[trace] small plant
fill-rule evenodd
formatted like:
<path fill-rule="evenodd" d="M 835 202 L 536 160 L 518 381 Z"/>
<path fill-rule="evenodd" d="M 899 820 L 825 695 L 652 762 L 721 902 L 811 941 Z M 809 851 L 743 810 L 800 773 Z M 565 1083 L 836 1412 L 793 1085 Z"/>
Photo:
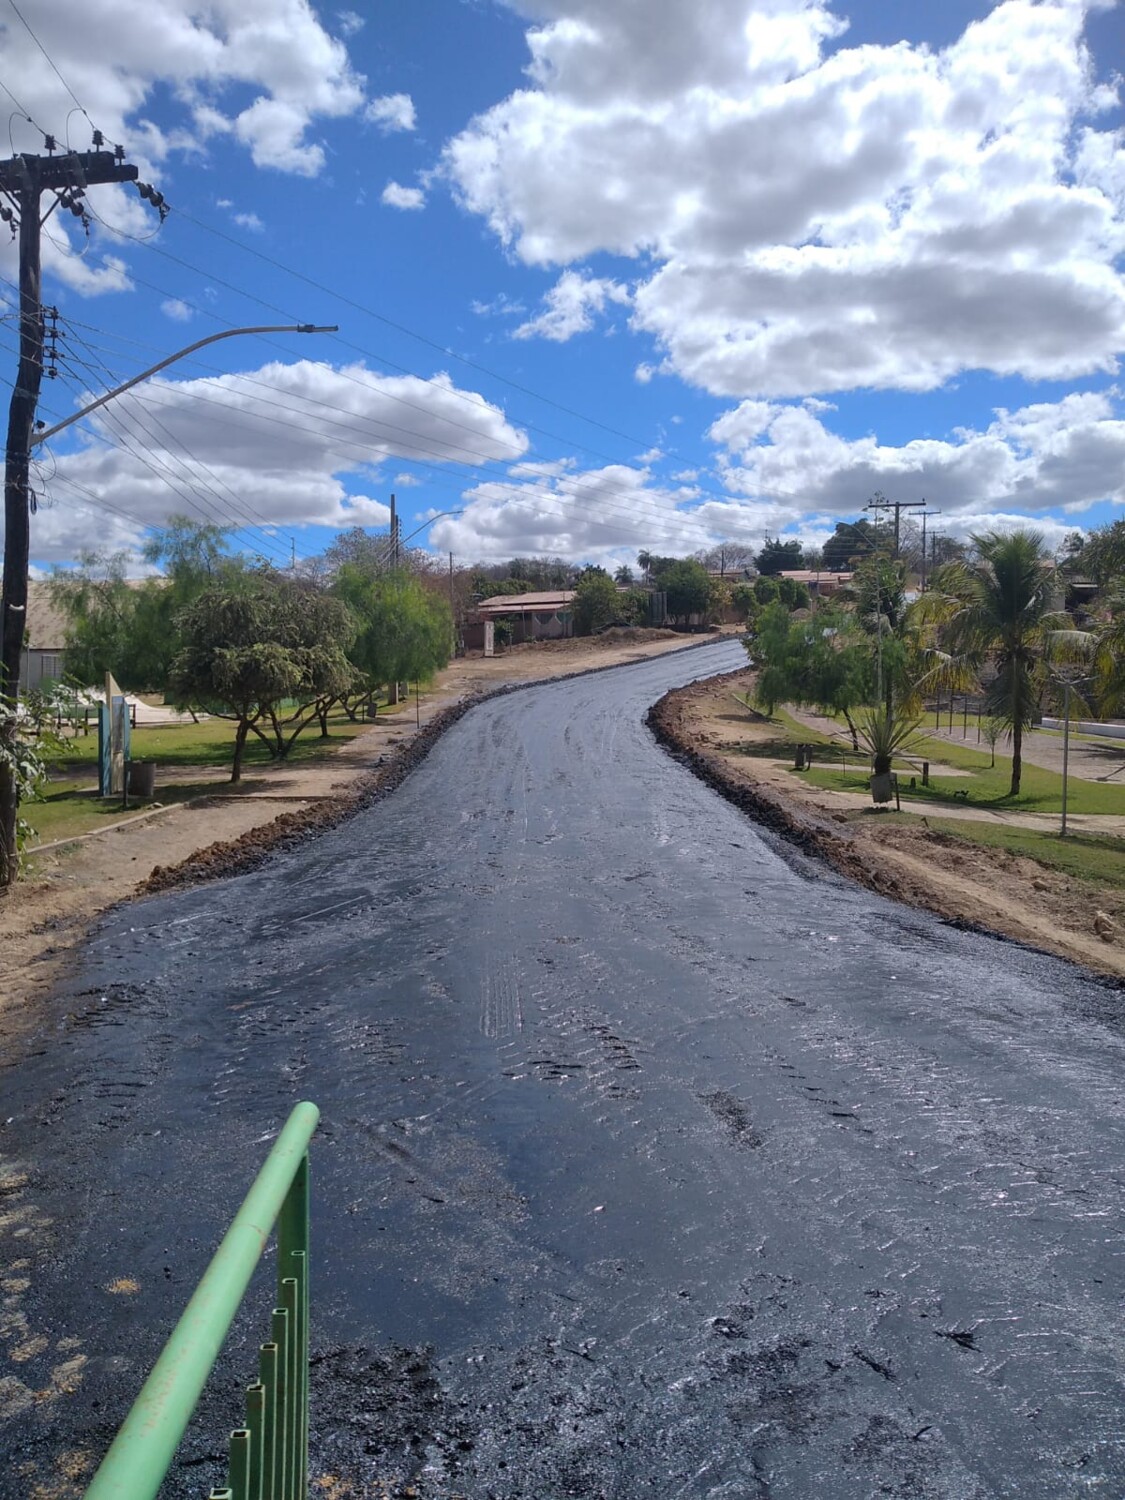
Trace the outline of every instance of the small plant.
<path fill-rule="evenodd" d="M 990 769 L 995 767 L 996 745 L 1006 731 L 1006 727 L 1003 721 L 996 717 L 988 717 L 981 721 L 981 733 L 990 750 Z"/>
<path fill-rule="evenodd" d="M 58 757 L 65 749 L 64 743 L 54 727 L 54 706 L 46 694 L 31 692 L 15 711 L 15 735 L 10 734 L 11 711 L 5 716 L 7 721 L 0 730 L 0 760 L 11 773 L 15 782 L 17 806 L 38 798 L 47 779 L 50 761 Z M 28 846 L 36 835 L 33 829 L 16 811 L 16 856 L 21 862 Z"/>
<path fill-rule="evenodd" d="M 858 739 L 871 756 L 873 774 L 877 776 L 890 774 L 895 755 L 907 752 L 919 742 L 920 722 L 918 717 L 887 708 L 868 708 L 858 716 L 857 731 Z"/>

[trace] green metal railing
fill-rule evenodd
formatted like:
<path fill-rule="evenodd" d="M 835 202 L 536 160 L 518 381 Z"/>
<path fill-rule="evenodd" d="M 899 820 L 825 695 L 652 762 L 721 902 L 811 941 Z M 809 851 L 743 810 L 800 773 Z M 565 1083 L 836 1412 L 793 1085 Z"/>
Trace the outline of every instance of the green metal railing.
<path fill-rule="evenodd" d="M 296 1105 L 85 1494 L 87 1500 L 154 1500 L 276 1222 L 278 1231 L 277 1306 L 273 1309 L 269 1341 L 261 1346 L 257 1381 L 247 1388 L 245 1426 L 231 1434 L 229 1485 L 211 1490 L 211 1500 L 307 1500 L 309 1291 L 309 1191 L 308 1146 L 320 1118 L 317 1106 L 307 1102 Z"/>

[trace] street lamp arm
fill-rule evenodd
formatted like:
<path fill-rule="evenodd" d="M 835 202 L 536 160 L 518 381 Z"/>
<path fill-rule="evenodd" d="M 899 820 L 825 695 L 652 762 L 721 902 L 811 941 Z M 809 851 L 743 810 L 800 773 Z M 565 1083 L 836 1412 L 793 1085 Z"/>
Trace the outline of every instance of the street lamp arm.
<path fill-rule="evenodd" d="M 52 426 L 33 435 L 30 446 L 38 446 L 66 428 L 136 385 L 197 350 L 215 342 L 232 336 L 280 333 L 329 333 L 338 331 L 338 325 L 321 327 L 308 324 L 293 325 L 241 327 L 214 333 L 193 343 L 153 365 L 131 379 L 109 391 L 85 407 Z"/>
<path fill-rule="evenodd" d="M 404 538 L 400 539 L 400 545 L 404 545 L 439 519 L 452 516 L 458 516 L 463 514 L 463 510 L 452 510 L 439 513 L 430 518 Z"/>

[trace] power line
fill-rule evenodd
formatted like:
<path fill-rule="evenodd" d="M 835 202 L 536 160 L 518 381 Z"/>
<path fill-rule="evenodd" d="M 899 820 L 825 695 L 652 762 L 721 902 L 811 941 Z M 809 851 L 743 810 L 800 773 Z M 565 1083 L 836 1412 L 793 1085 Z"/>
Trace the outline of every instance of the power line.
<path fill-rule="evenodd" d="M 460 463 L 466 468 L 478 470 L 488 478 L 498 477 L 500 483 L 513 484 L 517 483 L 504 475 L 494 476 L 488 466 L 509 462 L 517 462 L 524 457 L 523 450 L 514 449 L 511 461 L 490 457 L 467 447 L 463 447 L 421 434 L 414 430 L 376 419 L 363 417 L 356 414 L 348 421 L 342 421 L 337 417 L 320 419 L 331 427 L 336 427 L 347 433 L 359 433 L 359 438 L 349 445 L 363 447 L 362 427 L 370 428 L 373 436 L 367 441 L 373 441 L 386 445 L 397 436 L 431 442 L 452 450 L 449 454 L 435 453 L 431 456 L 439 461 Z M 659 497 L 654 495 L 648 503 L 643 500 L 639 503 L 633 492 L 603 486 L 599 494 L 609 502 L 614 509 L 622 510 L 642 522 L 646 520 L 648 512 L 655 510 L 659 513 Z M 367 383 L 341 371 L 334 371 L 337 377 L 346 379 L 370 393 L 374 390 L 380 396 L 420 411 L 427 415 L 433 414 L 427 409 L 387 391 L 377 390 Z M 283 410 L 307 416 L 315 416 L 301 406 L 270 400 L 264 397 L 254 397 L 250 398 L 264 405 L 276 406 Z M 333 404 L 308 395 L 295 395 L 295 400 L 308 406 L 323 407 L 326 411 L 338 413 L 339 408 Z M 778 492 L 759 489 L 757 495 L 770 499 L 785 501 L 791 500 L 802 501 L 805 497 L 789 492 Z M 246 374 L 241 374 L 233 378 L 243 383 L 278 393 L 277 387 Z M 723 504 L 731 504 L 731 496 L 704 491 L 691 498 Z M 433 468 L 424 459 L 399 453 L 399 458 L 425 468 Z M 245 415 L 252 415 L 258 420 L 277 421 L 251 409 Z M 190 393 L 192 399 L 202 400 L 226 406 L 226 402 L 218 402 L 195 393 Z M 539 494 L 548 494 L 557 499 L 568 498 L 553 490 L 539 490 Z M 204 361 L 196 359 L 189 362 L 214 371 L 216 367 L 206 365 Z M 316 434 L 319 429 L 305 428 L 298 424 L 283 423 Z M 87 324 L 80 324 L 94 332 L 106 332 Z M 198 384 L 219 384 L 213 380 L 201 379 Z M 440 416 L 436 419 L 443 423 L 452 422 L 448 417 Z M 530 495 L 538 492 L 528 489 L 523 492 Z M 162 288 L 155 288 L 162 295 L 167 295 Z M 576 503 L 583 503 L 579 497 L 573 497 Z M 455 423 L 451 424 L 463 429 L 463 424 Z M 220 390 L 227 391 L 227 386 L 219 386 Z M 148 400 L 154 399 L 150 392 Z M 390 440 L 384 434 L 390 434 Z M 109 334 L 111 338 L 117 335 Z"/>
<path fill-rule="evenodd" d="M 183 478 L 172 469 L 171 464 L 149 450 L 147 454 L 141 448 L 136 437 L 127 430 L 117 416 L 103 411 L 102 418 L 119 440 L 115 444 L 84 418 L 98 439 L 109 446 L 124 452 L 138 462 L 158 480 L 169 488 L 192 510 L 210 524 L 217 524 L 227 529 L 234 518 L 209 503 L 189 488 L 185 488 Z M 259 531 L 254 525 L 235 521 L 235 529 L 239 531 Z M 266 544 L 280 556 L 284 550 L 271 538 L 266 537 Z M 189 486 L 197 482 L 189 472 L 185 481 Z"/>
<path fill-rule="evenodd" d="M 23 118 L 46 139 L 46 134 L 6 84 L 0 81 L 0 87 L 14 104 L 19 115 Z M 9 124 L 9 133 L 11 142 L 11 118 Z M 15 154 L 13 144 L 13 155 Z"/>
<path fill-rule="evenodd" d="M 212 482 L 206 485 L 221 506 L 223 502 L 216 486 L 222 487 L 227 493 L 235 509 L 245 520 L 238 525 L 249 524 L 252 529 L 257 529 L 254 522 L 261 522 L 267 526 L 273 523 L 245 501 L 205 463 L 197 457 L 185 443 L 168 429 L 158 417 L 153 416 L 152 420 L 169 442 L 176 445 L 198 469 L 202 470 Z M 103 372 L 109 377 L 111 384 L 116 385 L 121 383 L 119 374 L 99 360 Z M 97 357 L 90 345 L 80 335 L 74 334 L 75 339 Z M 137 401 L 136 397 L 130 393 L 130 400 Z"/>
<path fill-rule="evenodd" d="M 32 28 L 17 6 L 14 0 L 9 0 L 9 5 L 69 95 L 78 111 L 82 113 L 90 124 L 92 131 L 96 129 L 93 122 L 88 113 Z"/>
<path fill-rule="evenodd" d="M 442 345 L 422 334 L 332 289 L 253 246 L 199 219 L 182 209 L 176 209 L 178 214 L 206 232 L 210 233 L 326 295 L 333 297 L 347 306 L 437 351 L 530 397 L 628 442 L 645 447 L 644 441 L 552 399 Z"/>
<path fill-rule="evenodd" d="M 369 359 L 386 366 L 421 382 L 434 386 L 445 394 L 452 395 L 475 407 L 493 411 L 497 410 L 477 396 L 443 385 L 431 377 L 422 376 L 409 369 L 348 341 L 335 336 L 336 341 Z M 221 278 L 213 276 L 208 272 L 184 260 L 157 246 L 148 245 L 149 249 L 200 276 L 207 277 L 239 295 L 243 296 L 270 311 L 281 316 L 290 317 L 294 316 L 290 310 L 279 307 Z M 632 467 L 632 460 L 625 461 L 582 444 L 573 443 L 571 440 L 560 435 L 538 427 L 534 424 L 520 421 L 520 425 L 560 443 L 591 455 L 613 465 L 621 464 L 626 467 Z M 771 491 L 760 488 L 754 492 L 757 496 L 770 500 L 792 501 L 803 502 L 806 497 L 790 492 Z M 730 494 L 704 491 L 694 498 L 704 501 L 708 500 L 722 504 L 731 504 Z M 130 275 L 142 285 L 146 285 L 163 297 L 172 297 L 172 293 L 149 282 L 138 276 L 131 270 Z M 371 389 L 364 382 L 342 370 L 334 370 L 337 377 L 347 380 L 365 389 Z M 389 392 L 383 392 L 388 398 L 422 411 L 430 415 L 426 408 L 421 407 Z M 192 306 L 195 311 L 200 312 L 227 326 L 232 326 L 224 319 L 206 309 L 201 309 L 187 302 L 186 306 Z M 293 352 L 271 338 L 263 338 L 263 342 L 280 350 L 291 357 Z M 125 231 L 114 231 L 139 244 L 147 244 L 147 242 Z M 316 398 L 302 397 L 301 399 L 334 410 L 328 402 L 316 402 Z M 523 456 L 523 450 L 514 453 L 514 461 L 518 462 Z M 443 417 L 439 420 L 458 426 L 464 426 L 454 422 L 449 418 Z M 238 377 L 250 382 L 254 377 L 244 376 Z M 500 463 L 500 459 L 489 459 L 485 461 Z M 620 495 L 626 492 L 617 491 Z M 466 428 L 467 432 L 474 430 Z M 195 361 L 201 365 L 202 361 Z M 419 460 L 406 460 L 415 462 Z M 450 458 L 450 462 L 456 461 Z M 82 325 L 89 327 L 93 325 Z"/>

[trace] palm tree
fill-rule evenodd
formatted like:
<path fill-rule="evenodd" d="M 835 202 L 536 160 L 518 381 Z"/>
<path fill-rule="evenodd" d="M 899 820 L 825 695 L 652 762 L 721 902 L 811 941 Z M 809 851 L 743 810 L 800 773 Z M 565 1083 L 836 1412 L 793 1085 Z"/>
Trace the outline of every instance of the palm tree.
<path fill-rule="evenodd" d="M 1054 658 L 1086 658 L 1093 639 L 1088 633 L 1075 630 L 1069 617 L 1058 608 L 1060 592 L 1055 570 L 1041 533 L 1025 528 L 1006 533 L 992 531 L 973 538 L 975 560 L 948 565 L 935 580 L 937 597 L 927 599 L 929 617 L 940 620 L 949 673 L 963 677 L 967 671 L 977 676 L 988 661 L 996 672 L 985 693 L 986 712 L 1000 721 L 1012 740 L 1011 798 L 1020 795 L 1023 733 L 1033 723 L 1047 680 L 1047 663 Z"/>
<path fill-rule="evenodd" d="M 632 569 L 626 564 L 621 564 L 617 569 L 614 575 L 615 582 L 619 585 L 628 586 L 632 585 L 634 581 L 634 575 Z"/>
<path fill-rule="evenodd" d="M 1095 630 L 1096 646 L 1093 652 L 1093 669 L 1092 678 L 1094 702 L 1098 712 L 1105 717 L 1120 712 L 1125 704 L 1125 585 L 1119 583 L 1117 587 L 1109 591 L 1103 599 L 1105 614 L 1099 621 Z"/>

